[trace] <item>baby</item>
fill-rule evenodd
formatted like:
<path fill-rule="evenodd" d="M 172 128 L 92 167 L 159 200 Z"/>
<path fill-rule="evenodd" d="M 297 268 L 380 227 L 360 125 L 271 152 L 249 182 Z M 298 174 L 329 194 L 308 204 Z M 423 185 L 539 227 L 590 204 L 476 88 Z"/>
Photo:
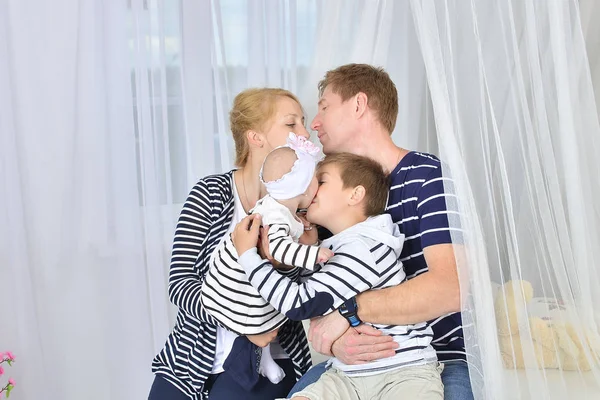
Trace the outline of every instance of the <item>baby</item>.
<path fill-rule="evenodd" d="M 318 189 L 315 172 L 319 148 L 304 138 L 290 133 L 286 145 L 274 149 L 265 159 L 260 174 L 261 181 L 265 186 L 268 194 L 258 201 L 251 213 L 262 215 L 262 226 L 268 226 L 269 249 L 274 259 L 286 265 L 300 267 L 312 270 L 316 264 L 327 261 L 333 254 L 332 250 L 298 243 L 299 238 L 304 232 L 304 224 L 296 215 L 297 209 L 308 208 Z M 246 274 L 237 262 L 238 256 L 229 234 L 221 243 L 211 260 L 211 264 L 203 285 L 201 296 L 201 302 L 206 311 L 224 327 L 239 335 L 256 335 L 274 331 L 283 325 L 288 319 L 265 300 L 249 282 Z M 271 358 L 269 346 L 263 348 L 261 360 L 261 374 L 277 384 L 284 376 L 283 372 Z"/>

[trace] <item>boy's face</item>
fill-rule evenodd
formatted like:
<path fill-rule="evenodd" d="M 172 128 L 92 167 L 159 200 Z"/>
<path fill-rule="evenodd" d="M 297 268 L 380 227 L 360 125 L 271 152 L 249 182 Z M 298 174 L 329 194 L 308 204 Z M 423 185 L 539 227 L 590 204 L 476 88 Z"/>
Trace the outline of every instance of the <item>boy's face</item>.
<path fill-rule="evenodd" d="M 307 212 L 307 219 L 312 223 L 323 226 L 328 229 L 336 217 L 340 213 L 340 209 L 347 203 L 352 194 L 352 188 L 343 189 L 343 182 L 341 178 L 339 168 L 334 164 L 327 164 L 317 170 L 318 189 Z"/>
<path fill-rule="evenodd" d="M 329 85 L 324 91 L 322 96 L 319 101 L 317 114 L 311 124 L 311 129 L 317 131 L 319 140 L 323 147 L 323 152 L 326 154 L 342 152 L 352 152 L 352 139 L 357 128 L 355 122 L 353 115 L 353 98 L 343 102 L 341 96 L 333 92 Z"/>
<path fill-rule="evenodd" d="M 318 182 L 316 176 L 314 176 L 306 192 L 305 192 L 299 205 L 299 208 L 308 208 L 311 204 L 318 190 Z"/>

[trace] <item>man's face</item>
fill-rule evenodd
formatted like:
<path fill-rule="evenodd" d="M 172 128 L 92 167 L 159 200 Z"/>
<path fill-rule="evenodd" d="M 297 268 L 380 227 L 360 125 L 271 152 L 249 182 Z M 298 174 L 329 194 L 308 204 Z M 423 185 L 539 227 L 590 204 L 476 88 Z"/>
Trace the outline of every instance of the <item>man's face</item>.
<path fill-rule="evenodd" d="M 307 212 L 307 219 L 312 223 L 323 226 L 328 229 L 330 229 L 331 224 L 339 213 L 341 207 L 345 204 L 347 204 L 353 189 L 349 188 L 344 189 L 339 169 L 335 164 L 327 164 L 317 170 L 318 189 Z"/>
<path fill-rule="evenodd" d="M 348 99 L 346 102 L 342 102 L 341 96 L 332 92 L 331 86 L 327 86 L 319 101 L 318 108 L 318 112 L 311 124 L 311 129 L 318 132 L 318 137 L 323 147 L 324 154 L 347 152 L 351 149 L 353 136 L 356 131 L 356 125 L 353 113 L 353 98 Z"/>

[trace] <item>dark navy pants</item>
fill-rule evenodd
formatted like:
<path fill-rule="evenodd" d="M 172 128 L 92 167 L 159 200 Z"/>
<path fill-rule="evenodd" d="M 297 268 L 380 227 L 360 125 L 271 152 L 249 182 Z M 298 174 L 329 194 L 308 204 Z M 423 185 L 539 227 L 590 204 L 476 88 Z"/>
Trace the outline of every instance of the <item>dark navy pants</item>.
<path fill-rule="evenodd" d="M 257 400 L 271 400 L 280 397 L 285 397 L 294 385 L 296 381 L 292 362 L 288 359 L 275 360 L 280 367 L 284 370 L 286 375 L 284 379 L 277 385 L 273 384 L 266 378 L 261 376 L 257 385 L 249 392 L 237 383 L 236 377 L 226 372 L 209 376 L 205 385 L 209 390 L 209 400 L 229 400 L 234 399 Z M 170 383 L 163 378 L 156 376 L 150 392 L 148 400 L 190 400 L 187 396 Z"/>

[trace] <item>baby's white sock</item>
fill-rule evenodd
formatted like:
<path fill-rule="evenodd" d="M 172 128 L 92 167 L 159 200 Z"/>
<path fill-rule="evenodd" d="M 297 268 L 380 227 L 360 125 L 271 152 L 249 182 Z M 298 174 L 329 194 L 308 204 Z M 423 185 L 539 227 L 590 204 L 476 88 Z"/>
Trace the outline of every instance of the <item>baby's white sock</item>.
<path fill-rule="evenodd" d="M 285 372 L 283 370 L 275 361 L 272 357 L 269 343 L 266 347 L 262 348 L 262 355 L 259 369 L 259 373 L 263 376 L 267 377 L 273 384 L 277 384 L 282 381 L 285 376 Z"/>

